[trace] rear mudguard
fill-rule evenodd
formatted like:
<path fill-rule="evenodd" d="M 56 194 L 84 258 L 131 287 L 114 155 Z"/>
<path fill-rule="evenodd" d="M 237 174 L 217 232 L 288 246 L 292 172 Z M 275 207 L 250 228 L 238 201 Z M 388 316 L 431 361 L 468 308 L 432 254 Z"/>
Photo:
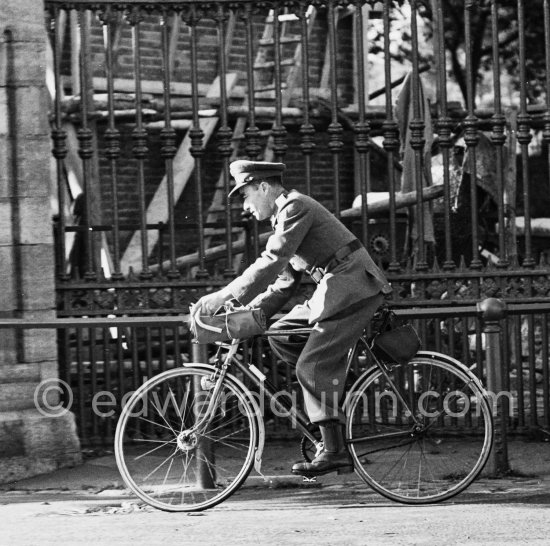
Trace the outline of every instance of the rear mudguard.
<path fill-rule="evenodd" d="M 479 388 L 485 397 L 487 398 L 487 394 L 485 389 L 478 377 L 473 374 L 470 369 L 461 362 L 445 354 L 434 351 L 420 351 L 411 359 L 410 363 L 418 359 L 437 360 L 442 361 L 456 368 L 463 373 L 467 375 Z M 380 368 L 376 365 L 372 365 L 358 378 L 348 392 L 343 405 L 345 411 L 348 409 L 350 401 L 349 395 L 357 390 L 373 373 Z"/>

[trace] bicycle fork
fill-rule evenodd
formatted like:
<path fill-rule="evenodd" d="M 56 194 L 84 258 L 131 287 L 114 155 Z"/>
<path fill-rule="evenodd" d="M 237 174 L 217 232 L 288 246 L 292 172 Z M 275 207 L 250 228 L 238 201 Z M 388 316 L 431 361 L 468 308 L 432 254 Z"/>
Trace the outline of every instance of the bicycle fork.
<path fill-rule="evenodd" d="M 227 373 L 228 364 L 237 351 L 238 343 L 233 341 L 229 350 L 223 363 L 218 362 L 214 369 L 214 373 L 209 377 L 202 377 L 200 383 L 195 386 L 196 389 L 202 391 L 212 391 L 208 401 L 208 405 L 201 413 L 200 417 L 191 428 L 181 432 L 187 435 L 192 435 L 196 433 L 200 430 L 205 430 L 209 425 L 214 417 L 224 380 Z"/>
<path fill-rule="evenodd" d="M 228 368 L 231 362 L 239 366 L 243 366 L 235 357 L 240 342 L 238 338 L 231 342 L 229 349 L 225 355 L 223 362 L 218 358 L 223 346 L 220 346 L 214 366 L 207 364 L 190 364 L 191 367 L 199 367 L 212 372 L 210 376 L 202 376 L 200 384 L 196 386 L 197 391 L 212 391 L 207 405 L 201 413 L 200 418 L 192 427 L 184 431 L 179 435 L 188 438 L 194 437 L 207 429 L 215 415 L 223 396 L 222 390 L 224 382 L 229 378 L 248 398 L 248 402 L 253 409 L 253 413 L 256 417 L 257 433 L 255 440 L 254 468 L 261 475 L 261 463 L 265 439 L 265 431 L 261 409 L 254 398 L 244 384 L 233 375 L 228 373 Z"/>

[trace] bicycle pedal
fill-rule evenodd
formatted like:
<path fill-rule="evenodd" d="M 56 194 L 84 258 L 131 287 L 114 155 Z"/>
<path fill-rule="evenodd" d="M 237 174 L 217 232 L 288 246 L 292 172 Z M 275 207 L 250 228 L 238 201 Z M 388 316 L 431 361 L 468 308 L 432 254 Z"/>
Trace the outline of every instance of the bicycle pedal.
<path fill-rule="evenodd" d="M 302 476 L 302 479 L 303 483 L 316 483 L 317 481 L 317 476 L 312 476 L 310 477 L 306 476 Z"/>

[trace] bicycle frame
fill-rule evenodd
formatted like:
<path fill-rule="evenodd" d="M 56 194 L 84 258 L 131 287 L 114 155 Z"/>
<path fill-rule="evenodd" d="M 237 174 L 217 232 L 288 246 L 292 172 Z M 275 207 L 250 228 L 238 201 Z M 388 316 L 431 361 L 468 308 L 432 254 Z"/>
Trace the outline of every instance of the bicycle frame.
<path fill-rule="evenodd" d="M 279 396 L 280 392 L 254 364 L 249 361 L 243 363 L 236 358 L 238 347 L 242 340 L 236 339 L 229 344 L 220 343 L 214 368 L 216 370 L 212 379 L 215 383 L 213 395 L 210 399 L 209 405 L 201 419 L 193 428 L 192 432 L 209 423 L 212 418 L 222 384 L 230 365 L 233 365 L 252 381 L 262 394 L 267 395 L 268 400 L 280 411 L 286 413 L 293 425 L 300 433 L 311 441 L 314 446 L 318 447 L 320 443 L 311 430 L 311 423 L 304 411 L 287 402 L 285 398 L 281 400 Z M 405 409 L 410 410 L 409 406 L 388 374 L 388 370 L 384 363 L 377 359 L 364 336 L 361 336 L 353 348 L 349 350 L 346 366 L 346 376 L 350 369 L 359 344 L 363 344 L 369 359 L 374 364 L 364 371 L 358 381 L 374 369 L 379 368 Z M 264 333 L 268 336 L 273 335 L 307 334 L 311 332 L 310 328 L 290 330 L 269 330 Z M 223 349 L 228 349 L 223 359 L 221 359 L 220 354 Z M 416 417 L 412 415 L 413 421 L 418 424 Z"/>
<path fill-rule="evenodd" d="M 410 414 L 415 426 L 419 424 L 419 421 L 400 391 L 391 378 L 389 374 L 393 368 L 389 368 L 384 362 L 379 360 L 375 355 L 365 337 L 361 336 L 360 338 L 351 350 L 348 356 L 346 375 L 349 373 L 351 364 L 360 343 L 362 343 L 368 355 L 369 360 L 373 363 L 371 366 L 364 371 L 355 383 L 347 392 L 354 392 L 355 386 L 359 384 L 363 379 L 366 376 L 371 373 L 376 369 L 379 369 L 402 405 Z"/>
<path fill-rule="evenodd" d="M 234 340 L 230 348 L 235 350 L 229 352 L 225 362 L 231 362 L 258 387 L 261 393 L 265 393 L 269 401 L 274 404 L 278 411 L 285 412 L 295 428 L 310 440 L 314 445 L 318 445 L 319 441 L 310 430 L 311 424 L 307 416 L 303 410 L 286 401 L 286 398 L 280 399 L 277 389 L 257 367 L 249 361 L 245 364 L 235 358 L 236 350 L 240 340 Z M 275 333 L 271 331 L 266 332 L 267 335 L 287 335 L 291 332 L 282 330 Z M 292 333 L 309 333 L 310 329 L 300 329 L 298 330 L 293 330 Z"/>
<path fill-rule="evenodd" d="M 311 441 L 317 449 L 321 443 L 311 430 L 311 423 L 304 411 L 279 396 L 280 392 L 252 362 L 248 361 L 244 363 L 236 358 L 238 347 L 242 340 L 235 339 L 229 344 L 220 344 L 214 368 L 216 370 L 212 379 L 216 381 L 213 395 L 210 400 L 209 406 L 199 422 L 193 428 L 193 432 L 209 423 L 212 418 L 223 380 L 230 365 L 233 365 L 252 381 L 261 394 L 265 394 L 270 402 L 280 411 L 286 413 L 295 428 L 304 436 Z M 352 363 L 361 345 L 366 353 L 371 366 L 364 370 L 351 388 L 347 389 L 346 393 L 353 393 L 356 387 L 370 374 L 375 370 L 379 369 L 393 392 L 408 413 L 412 421 L 410 431 L 421 425 L 420 421 L 399 389 L 390 376 L 393 367 L 389 367 L 375 355 L 367 338 L 363 334 L 349 351 L 346 364 L 346 377 L 350 371 Z M 268 336 L 275 335 L 308 334 L 312 331 L 309 327 L 291 330 L 268 330 L 263 334 Z M 459 362 L 445 355 L 431 352 L 429 353 L 448 361 L 467 372 L 468 370 Z M 227 349 L 224 359 L 219 358 L 223 349 Z M 400 432 L 396 436 L 406 436 L 410 432 Z M 344 408 L 347 400 L 344 397 Z M 479 381 L 478 386 L 483 389 Z M 261 452 L 257 455 L 261 457 Z M 259 419 L 263 419 L 263 415 Z"/>
<path fill-rule="evenodd" d="M 317 447 L 319 441 L 310 430 L 311 424 L 305 412 L 283 399 L 279 398 L 277 389 L 257 367 L 249 361 L 245 364 L 236 358 L 238 347 L 242 340 L 236 339 L 229 344 L 219 344 L 217 358 L 213 366 L 214 372 L 212 379 L 214 383 L 214 392 L 210 399 L 209 404 L 201 418 L 193 427 L 191 432 L 195 432 L 203 426 L 208 424 L 213 417 L 219 393 L 230 366 L 233 365 L 252 381 L 262 394 L 267 395 L 268 400 L 280 411 L 286 413 L 296 429 L 305 436 Z M 227 349 L 223 360 L 219 357 L 222 349 Z M 285 335 L 285 331 L 279 331 L 277 335 Z M 310 329 L 303 329 L 308 333 Z"/>

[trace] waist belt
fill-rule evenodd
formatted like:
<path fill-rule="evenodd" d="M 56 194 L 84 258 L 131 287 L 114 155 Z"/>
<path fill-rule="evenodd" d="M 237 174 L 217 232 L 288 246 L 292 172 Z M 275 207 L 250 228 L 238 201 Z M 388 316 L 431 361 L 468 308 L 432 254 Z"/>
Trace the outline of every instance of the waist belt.
<path fill-rule="evenodd" d="M 340 260 L 346 257 L 354 252 L 359 249 L 363 247 L 362 243 L 357 239 L 355 239 L 339 249 L 330 256 L 324 261 L 323 265 L 319 265 L 314 267 L 307 271 L 310 275 L 314 282 L 319 283 L 325 274 L 325 270 L 333 260 Z"/>

